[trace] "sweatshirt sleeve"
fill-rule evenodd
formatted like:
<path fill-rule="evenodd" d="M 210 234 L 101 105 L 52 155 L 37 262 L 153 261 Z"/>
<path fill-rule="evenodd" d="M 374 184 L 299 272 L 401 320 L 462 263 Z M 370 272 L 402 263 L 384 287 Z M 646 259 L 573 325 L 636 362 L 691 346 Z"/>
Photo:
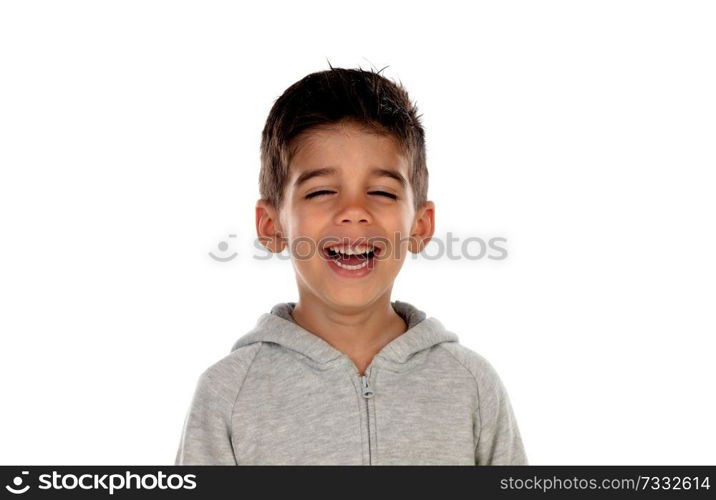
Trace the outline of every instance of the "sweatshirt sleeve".
<path fill-rule="evenodd" d="M 180 443 L 176 456 L 175 465 L 237 465 L 231 439 L 231 413 L 233 402 L 213 377 L 210 370 L 206 370 L 200 377 L 196 386 L 191 405 L 184 421 Z"/>
<path fill-rule="evenodd" d="M 478 387 L 478 408 L 476 418 L 478 423 L 477 440 L 475 451 L 475 459 L 476 465 L 529 465 L 525 452 L 521 436 L 507 392 L 501 380 L 491 365 L 485 361 L 477 377 Z"/>

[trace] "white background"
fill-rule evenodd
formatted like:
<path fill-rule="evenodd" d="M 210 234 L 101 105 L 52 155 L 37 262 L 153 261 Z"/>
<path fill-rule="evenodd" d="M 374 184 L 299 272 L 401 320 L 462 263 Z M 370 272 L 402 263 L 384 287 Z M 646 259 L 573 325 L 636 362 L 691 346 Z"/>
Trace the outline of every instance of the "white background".
<path fill-rule="evenodd" d="M 407 260 L 391 298 L 415 303 L 493 363 L 509 391 L 531 464 L 712 464 L 716 462 L 715 347 L 716 250 L 714 181 L 716 124 L 716 9 L 711 1 L 599 1 L 403 2 L 187 2 L 171 1 L 3 2 L 0 6 L 0 331 L 0 464 L 172 464 L 198 374 L 223 356 L 272 304 L 298 298 L 290 261 L 261 262 L 252 258 L 260 133 L 269 108 L 286 87 L 307 74 L 334 66 L 386 69 L 383 74 L 403 83 L 419 106 L 427 136 L 431 199 L 436 203 L 436 237 L 507 237 L 507 260 Z M 240 255 L 228 264 L 216 263 L 207 254 L 226 240 Z"/>

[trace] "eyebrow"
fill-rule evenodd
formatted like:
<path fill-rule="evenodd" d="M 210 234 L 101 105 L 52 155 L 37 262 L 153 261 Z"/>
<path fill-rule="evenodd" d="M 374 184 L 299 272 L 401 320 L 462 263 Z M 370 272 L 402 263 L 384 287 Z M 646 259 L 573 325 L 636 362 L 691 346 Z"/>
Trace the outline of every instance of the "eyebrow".
<path fill-rule="evenodd" d="M 371 171 L 371 173 L 373 176 L 393 178 L 400 183 L 402 188 L 405 189 L 407 185 L 407 181 L 400 172 L 394 170 L 381 168 L 376 168 Z"/>
<path fill-rule="evenodd" d="M 294 188 L 299 186 L 310 179 L 320 176 L 328 176 L 333 175 L 337 173 L 336 169 L 332 167 L 324 167 L 315 169 L 307 170 L 301 173 L 296 180 L 294 184 Z"/>
<path fill-rule="evenodd" d="M 310 179 L 320 176 L 328 176 L 337 174 L 337 169 L 332 167 L 324 167 L 322 168 L 311 169 L 303 172 L 299 175 L 294 184 L 294 188 L 296 188 Z M 382 168 L 375 168 L 370 171 L 372 176 L 392 178 L 400 183 L 402 188 L 405 189 L 407 185 L 407 181 L 403 175 L 399 172 L 394 170 Z"/>

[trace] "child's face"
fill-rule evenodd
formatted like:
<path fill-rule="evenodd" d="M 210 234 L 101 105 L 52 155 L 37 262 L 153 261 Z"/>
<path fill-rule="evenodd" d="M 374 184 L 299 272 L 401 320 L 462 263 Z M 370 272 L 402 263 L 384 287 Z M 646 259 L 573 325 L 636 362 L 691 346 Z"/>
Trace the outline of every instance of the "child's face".
<path fill-rule="evenodd" d="M 298 140 L 298 148 L 291 161 L 282 207 L 278 214 L 260 201 L 257 207 L 257 230 L 265 236 L 271 225 L 260 213 L 270 214 L 273 219 L 279 219 L 274 230 L 280 230 L 289 246 L 301 298 L 306 294 L 334 307 L 365 307 L 391 291 L 393 283 L 403 263 L 407 250 L 419 252 L 434 233 L 434 204 L 428 200 L 416 213 L 408 172 L 409 164 L 394 137 L 368 132 L 351 123 L 311 130 Z M 357 271 L 347 271 L 336 264 L 323 251 L 326 243 L 344 242 L 345 238 L 379 245 L 379 253 L 366 267 Z M 314 176 L 296 184 L 303 173 L 319 168 L 334 168 L 334 173 Z M 404 186 L 397 178 L 373 172 L 378 168 L 388 170 L 405 180 Z"/>

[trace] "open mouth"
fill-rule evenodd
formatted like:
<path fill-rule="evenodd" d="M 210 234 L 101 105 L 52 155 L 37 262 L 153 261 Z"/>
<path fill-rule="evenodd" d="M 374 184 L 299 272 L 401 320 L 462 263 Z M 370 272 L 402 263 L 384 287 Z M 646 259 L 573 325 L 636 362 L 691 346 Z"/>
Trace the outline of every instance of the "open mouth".
<path fill-rule="evenodd" d="M 358 250 L 354 250 L 337 247 L 328 247 L 323 250 L 324 257 L 331 261 L 340 268 L 349 271 L 357 271 L 366 268 L 372 269 L 375 261 L 375 257 L 380 254 L 380 249 L 375 247 L 366 248 Z"/>

